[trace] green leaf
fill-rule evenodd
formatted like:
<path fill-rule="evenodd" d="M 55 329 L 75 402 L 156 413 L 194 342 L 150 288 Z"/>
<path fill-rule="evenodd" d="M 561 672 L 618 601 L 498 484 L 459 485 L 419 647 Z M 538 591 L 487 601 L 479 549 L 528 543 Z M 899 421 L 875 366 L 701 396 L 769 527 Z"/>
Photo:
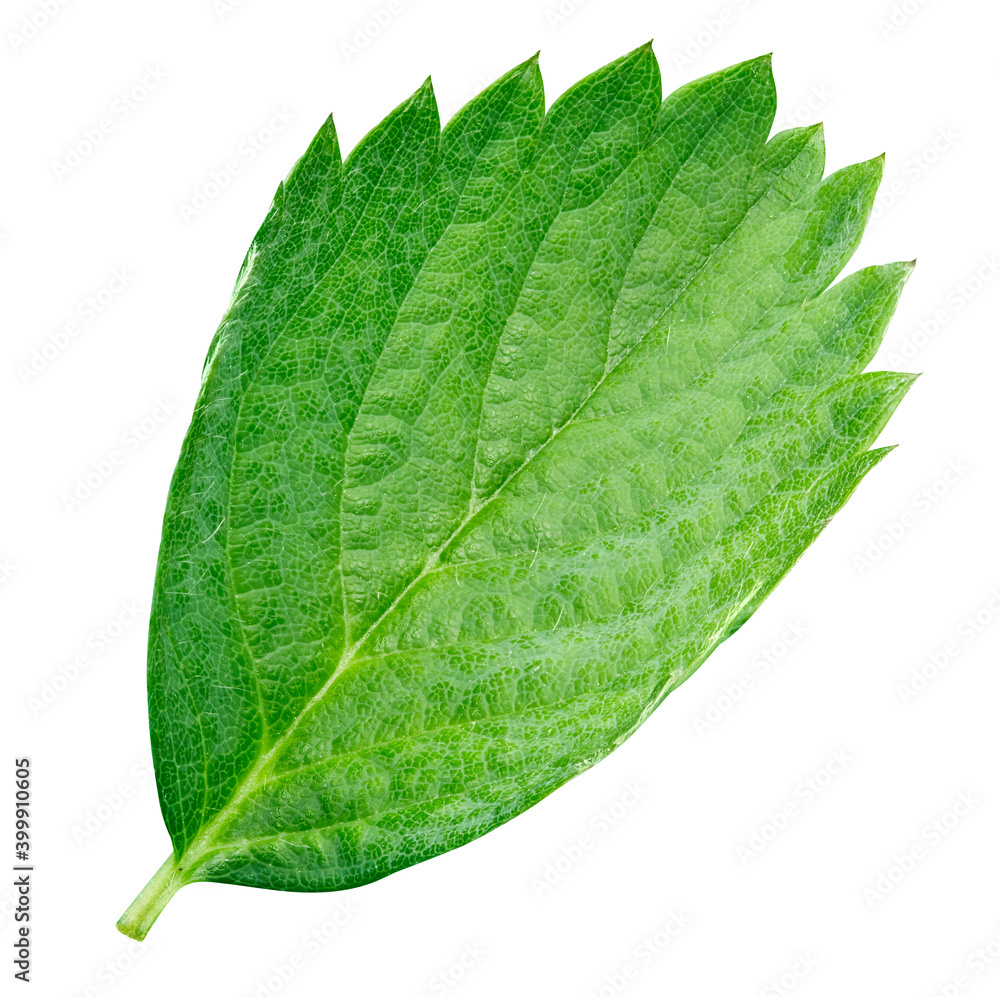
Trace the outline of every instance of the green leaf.
<path fill-rule="evenodd" d="M 648 44 L 583 80 L 546 110 L 534 58 L 486 89 L 441 129 L 429 82 L 386 118 L 342 161 L 330 119 L 282 185 L 248 253 L 206 363 L 201 392 L 169 492 L 148 642 L 149 715 L 159 797 L 174 852 L 119 923 L 124 933 L 141 938 L 176 888 L 197 880 L 310 892 L 355 887 L 467 842 L 519 813 L 614 749 L 751 614 L 886 451 L 869 449 L 913 376 L 862 372 L 876 350 L 911 265 L 868 267 L 831 286 L 859 243 L 882 170 L 878 159 L 823 177 L 824 145 L 818 126 L 769 135 L 776 103 L 768 58 L 752 60 L 686 85 L 661 102 L 659 67 Z"/>

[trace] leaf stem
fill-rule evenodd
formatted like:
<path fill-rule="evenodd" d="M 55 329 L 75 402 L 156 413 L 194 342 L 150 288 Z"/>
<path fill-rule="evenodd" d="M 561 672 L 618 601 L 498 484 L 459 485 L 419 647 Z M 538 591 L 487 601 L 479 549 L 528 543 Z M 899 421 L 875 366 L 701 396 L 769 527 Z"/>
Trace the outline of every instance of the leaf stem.
<path fill-rule="evenodd" d="M 127 936 L 141 942 L 157 918 L 172 897 L 186 882 L 179 873 L 175 856 L 171 854 L 149 881 L 117 923 L 117 929 Z"/>

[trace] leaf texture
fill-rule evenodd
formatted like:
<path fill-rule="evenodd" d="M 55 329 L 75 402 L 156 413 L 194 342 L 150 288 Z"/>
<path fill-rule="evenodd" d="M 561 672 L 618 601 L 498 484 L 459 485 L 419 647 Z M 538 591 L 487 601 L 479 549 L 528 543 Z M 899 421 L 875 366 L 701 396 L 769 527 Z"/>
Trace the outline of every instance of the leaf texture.
<path fill-rule="evenodd" d="M 614 749 L 751 614 L 886 451 L 870 448 L 913 376 L 866 372 L 912 265 L 869 267 L 833 284 L 860 241 L 882 171 L 877 159 L 826 176 L 821 128 L 790 129 L 769 138 L 776 101 L 767 57 L 699 79 L 661 100 L 659 68 L 648 44 L 581 81 L 546 110 L 536 59 L 522 64 L 474 99 L 441 130 L 429 81 L 366 136 L 343 162 L 329 118 L 280 189 L 251 247 L 207 359 L 200 396 L 169 493 L 151 617 L 148 674 L 150 725 L 159 796 L 174 853 L 119 926 L 140 938 L 175 888 L 197 879 L 307 892 L 355 887 L 471 840 L 522 811 Z"/>

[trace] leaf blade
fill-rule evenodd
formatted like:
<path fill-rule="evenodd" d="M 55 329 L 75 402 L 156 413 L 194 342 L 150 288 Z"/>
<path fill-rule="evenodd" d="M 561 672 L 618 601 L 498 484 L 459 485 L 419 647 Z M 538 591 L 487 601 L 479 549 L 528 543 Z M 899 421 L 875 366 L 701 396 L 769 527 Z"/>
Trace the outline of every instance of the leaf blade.
<path fill-rule="evenodd" d="M 769 59 L 752 60 L 685 86 L 661 102 L 658 66 L 646 45 L 573 86 L 546 113 L 536 59 L 528 60 L 475 98 L 441 131 L 429 81 L 365 137 L 343 164 L 329 118 L 282 186 L 252 245 L 207 360 L 201 393 L 169 495 L 149 634 L 150 725 L 162 812 L 176 853 L 163 889 L 199 879 L 296 890 L 340 889 L 370 881 L 471 839 L 515 815 L 612 750 L 757 607 L 886 450 L 868 450 L 912 381 L 911 375 L 865 374 L 911 266 L 872 267 L 832 284 L 858 246 L 882 171 L 878 159 L 823 177 L 824 147 L 818 127 L 768 135 L 776 106 Z M 149 920 L 149 899 L 124 930 Z"/>

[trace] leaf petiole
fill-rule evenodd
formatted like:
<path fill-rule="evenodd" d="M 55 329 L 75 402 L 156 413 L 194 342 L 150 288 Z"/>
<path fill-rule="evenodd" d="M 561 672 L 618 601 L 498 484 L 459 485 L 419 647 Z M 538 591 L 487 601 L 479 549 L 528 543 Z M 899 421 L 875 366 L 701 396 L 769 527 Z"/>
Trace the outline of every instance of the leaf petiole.
<path fill-rule="evenodd" d="M 119 920 L 116 926 L 125 935 L 138 941 L 142 941 L 157 918 L 171 898 L 187 881 L 181 877 L 175 855 L 171 854 L 149 881 Z"/>

